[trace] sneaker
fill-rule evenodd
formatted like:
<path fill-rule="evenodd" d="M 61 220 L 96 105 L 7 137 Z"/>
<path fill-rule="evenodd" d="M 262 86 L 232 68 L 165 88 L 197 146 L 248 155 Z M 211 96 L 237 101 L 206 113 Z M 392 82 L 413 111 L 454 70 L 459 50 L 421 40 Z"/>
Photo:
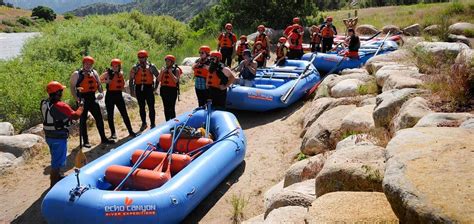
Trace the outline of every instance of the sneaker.
<path fill-rule="evenodd" d="M 155 125 L 153 124 L 150 126 L 150 130 L 151 129 L 155 128 Z"/>
<path fill-rule="evenodd" d="M 116 140 L 117 138 L 116 134 L 115 133 L 111 135 L 110 139 L 112 139 Z"/>
<path fill-rule="evenodd" d="M 131 132 L 129 133 L 129 137 L 133 137 L 132 138 L 137 136 L 137 133 Z"/>
<path fill-rule="evenodd" d="M 102 140 L 101 143 L 102 144 L 114 144 L 115 142 L 115 141 L 108 139 L 104 139 L 106 140 Z"/>
<path fill-rule="evenodd" d="M 147 124 L 142 124 L 139 130 L 140 132 L 144 132 L 142 131 L 146 130 L 147 126 Z"/>
<path fill-rule="evenodd" d="M 83 146 L 83 147 L 87 148 L 91 148 L 93 146 L 91 144 L 87 142 L 88 143 L 84 143 Z"/>

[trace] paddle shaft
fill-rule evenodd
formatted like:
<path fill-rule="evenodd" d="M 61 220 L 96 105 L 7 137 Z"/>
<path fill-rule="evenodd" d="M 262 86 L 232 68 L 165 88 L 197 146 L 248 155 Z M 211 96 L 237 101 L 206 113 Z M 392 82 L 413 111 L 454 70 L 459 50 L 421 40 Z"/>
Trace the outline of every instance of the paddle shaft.
<path fill-rule="evenodd" d="M 385 42 L 390 35 L 390 32 L 392 31 L 389 31 L 383 40 L 383 41 L 377 50 L 374 55 L 374 57 L 377 56 L 377 55 L 383 46 Z"/>
<path fill-rule="evenodd" d="M 294 90 L 301 79 L 305 74 L 309 68 L 312 64 L 315 58 L 316 58 L 314 54 L 312 54 L 312 57 L 305 69 L 298 78 L 288 91 L 282 96 L 281 101 L 286 104 L 291 95 L 293 94 Z"/>

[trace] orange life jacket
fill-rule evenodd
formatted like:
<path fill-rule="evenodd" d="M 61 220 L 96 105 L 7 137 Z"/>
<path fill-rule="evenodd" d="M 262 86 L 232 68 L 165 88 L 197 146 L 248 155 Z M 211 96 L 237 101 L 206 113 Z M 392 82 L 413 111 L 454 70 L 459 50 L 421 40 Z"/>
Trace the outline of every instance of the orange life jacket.
<path fill-rule="evenodd" d="M 171 75 L 168 71 L 168 68 L 167 68 L 163 71 L 162 72 L 160 82 L 161 82 L 161 86 L 176 87 L 177 87 L 177 82 L 173 80 L 172 73 Z M 172 71 L 178 77 L 178 81 L 181 74 L 181 70 L 179 67 L 175 66 L 173 66 Z"/>
<path fill-rule="evenodd" d="M 281 46 L 276 49 L 276 53 L 277 59 L 279 59 L 285 56 L 284 54 L 284 50 L 288 48 L 283 44 Z"/>
<path fill-rule="evenodd" d="M 207 61 L 204 63 L 200 63 L 200 59 L 197 59 L 199 60 L 195 62 L 200 64 L 195 66 L 193 70 L 194 72 L 194 76 L 197 77 L 207 78 L 209 72 L 208 69 L 204 68 L 204 65 L 209 65 L 208 61 Z"/>
<path fill-rule="evenodd" d="M 267 42 L 266 35 L 267 34 L 263 33 L 258 35 L 257 36 L 255 40 L 255 44 L 257 41 L 261 41 L 262 43 L 262 49 L 267 49 Z"/>
<path fill-rule="evenodd" d="M 302 41 L 303 43 L 302 35 L 301 35 L 297 33 L 291 33 L 289 37 L 290 43 L 289 49 L 292 50 L 301 50 L 302 48 Z"/>
<path fill-rule="evenodd" d="M 153 83 L 153 75 L 151 71 L 149 66 L 148 66 L 145 68 L 144 68 L 139 64 L 137 64 L 134 68 L 136 72 L 134 78 L 136 86 L 137 85 L 152 85 Z"/>
<path fill-rule="evenodd" d="M 222 48 L 232 48 L 234 43 L 236 42 L 236 36 L 232 33 L 230 33 L 222 32 L 218 39 L 219 43 L 219 46 Z"/>
<path fill-rule="evenodd" d="M 78 82 L 76 83 L 76 87 L 82 87 L 82 90 L 78 91 L 81 93 L 95 93 L 98 89 L 99 85 L 99 81 L 97 75 L 93 73 L 94 74 L 91 74 L 85 75 L 82 69 L 78 71 L 79 76 L 78 78 Z"/>
<path fill-rule="evenodd" d="M 323 38 L 333 38 L 335 34 L 333 29 L 331 29 L 333 28 L 327 25 L 322 28 L 321 33 Z"/>
<path fill-rule="evenodd" d="M 254 47 L 253 52 L 254 57 L 255 57 L 259 56 L 258 57 L 259 58 L 254 58 L 255 61 L 259 62 L 263 62 L 266 58 L 266 51 L 262 48 L 259 50 L 255 48 Z M 263 53 L 261 54 L 263 55 L 257 56 L 261 53 Z"/>
<path fill-rule="evenodd" d="M 236 54 L 239 56 L 242 56 L 242 54 L 245 49 L 249 49 L 249 47 L 248 43 L 244 42 L 246 43 L 242 43 L 238 45 Z"/>
<path fill-rule="evenodd" d="M 124 78 L 122 73 L 121 72 L 113 74 L 114 72 L 111 70 L 108 71 L 109 79 L 112 77 L 112 79 L 106 86 L 107 90 L 110 91 L 122 91 L 124 88 Z"/>
<path fill-rule="evenodd" d="M 358 51 L 346 51 L 345 54 L 346 57 L 358 59 L 359 57 Z"/>

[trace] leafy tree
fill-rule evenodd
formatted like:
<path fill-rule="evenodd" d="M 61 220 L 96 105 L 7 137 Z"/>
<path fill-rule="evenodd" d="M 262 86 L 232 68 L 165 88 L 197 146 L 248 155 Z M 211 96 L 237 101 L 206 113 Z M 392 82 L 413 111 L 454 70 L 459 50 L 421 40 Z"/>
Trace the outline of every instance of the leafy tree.
<path fill-rule="evenodd" d="M 35 17 L 43 19 L 47 21 L 54 21 L 56 18 L 56 14 L 51 8 L 44 6 L 38 6 L 32 9 L 32 17 Z"/>
<path fill-rule="evenodd" d="M 69 12 L 64 14 L 64 18 L 67 20 L 75 18 L 75 15 L 72 13 Z"/>

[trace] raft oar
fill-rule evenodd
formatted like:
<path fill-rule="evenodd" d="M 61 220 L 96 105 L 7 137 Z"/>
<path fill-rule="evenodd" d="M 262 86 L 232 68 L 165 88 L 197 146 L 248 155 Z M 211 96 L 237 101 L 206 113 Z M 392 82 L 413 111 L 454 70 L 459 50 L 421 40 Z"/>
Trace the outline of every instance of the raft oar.
<path fill-rule="evenodd" d="M 374 57 L 377 56 L 377 55 L 383 46 L 385 42 L 390 35 L 390 32 L 392 31 L 389 31 L 383 40 L 381 44 L 377 50 L 374 55 Z"/>
<path fill-rule="evenodd" d="M 144 161 L 149 157 L 154 150 L 156 148 L 150 143 L 148 143 L 148 147 L 144 150 L 130 170 L 125 177 L 120 183 L 114 190 L 115 191 L 120 191 L 123 186 L 126 182 L 128 178 L 132 175 L 141 164 Z M 146 155 L 144 154 L 147 152 L 148 152 Z"/>
<path fill-rule="evenodd" d="M 281 97 L 281 101 L 286 104 L 293 93 L 297 85 L 301 79 L 302 78 L 306 75 L 305 74 L 312 64 L 315 58 L 315 54 L 312 54 L 311 59 L 305 69 L 300 75 L 298 78 L 287 92 Z"/>
<path fill-rule="evenodd" d="M 206 129 L 205 138 L 209 138 L 210 125 L 211 109 L 212 101 L 208 101 L 208 102 L 206 106 L 207 110 L 206 123 Z"/>
<path fill-rule="evenodd" d="M 236 127 L 236 128 L 232 130 L 221 138 L 209 144 L 205 145 L 201 147 L 191 151 L 186 154 L 189 155 L 190 155 L 192 159 L 196 158 L 197 156 L 203 152 L 204 152 L 204 149 L 207 149 L 213 145 L 224 140 L 225 140 L 233 135 L 235 135 L 239 133 L 238 131 L 240 128 L 241 127 Z M 194 154 L 195 153 L 197 154 Z"/>

